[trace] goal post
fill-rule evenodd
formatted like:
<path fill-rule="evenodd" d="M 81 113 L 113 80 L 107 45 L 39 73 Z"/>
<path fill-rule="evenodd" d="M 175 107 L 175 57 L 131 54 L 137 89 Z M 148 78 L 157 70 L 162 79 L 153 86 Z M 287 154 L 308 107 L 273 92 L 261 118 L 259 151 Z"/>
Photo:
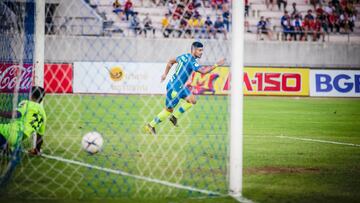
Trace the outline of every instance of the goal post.
<path fill-rule="evenodd" d="M 44 69 L 45 47 L 45 0 L 41 1 L 36 1 L 35 5 L 35 31 L 34 35 L 35 40 L 34 57 L 34 85 L 42 87 L 44 87 Z"/>
<path fill-rule="evenodd" d="M 230 194 L 235 197 L 238 197 L 242 195 L 243 155 L 243 90 L 242 88 L 243 82 L 244 46 L 244 1 L 233 1 L 232 14 L 232 45 L 231 82 L 231 98 L 230 137 L 230 159 L 229 163 L 230 167 L 230 176 L 229 186 Z"/>

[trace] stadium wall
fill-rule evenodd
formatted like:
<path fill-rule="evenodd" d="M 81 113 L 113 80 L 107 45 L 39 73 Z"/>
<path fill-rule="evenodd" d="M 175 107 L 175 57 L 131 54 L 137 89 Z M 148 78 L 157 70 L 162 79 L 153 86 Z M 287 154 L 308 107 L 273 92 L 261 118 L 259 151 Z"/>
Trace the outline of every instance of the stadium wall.
<path fill-rule="evenodd" d="M 70 63 L 78 61 L 105 61 L 140 62 L 147 62 L 151 63 L 158 62 L 165 62 L 170 58 L 189 51 L 189 46 L 193 40 L 187 39 L 164 39 L 124 38 L 106 37 L 62 36 L 64 37 L 48 35 L 46 39 L 45 47 L 46 51 L 45 60 L 52 63 Z M 284 67 L 299 67 L 322 68 L 360 68 L 360 43 L 348 44 L 350 43 L 331 43 L 277 42 L 245 42 L 245 66 Z M 210 40 L 205 42 L 205 53 L 199 63 L 206 64 L 213 64 L 215 60 L 223 56 L 229 59 L 231 58 L 231 48 L 230 41 L 218 41 Z M 216 49 L 210 49 L 216 47 Z"/>

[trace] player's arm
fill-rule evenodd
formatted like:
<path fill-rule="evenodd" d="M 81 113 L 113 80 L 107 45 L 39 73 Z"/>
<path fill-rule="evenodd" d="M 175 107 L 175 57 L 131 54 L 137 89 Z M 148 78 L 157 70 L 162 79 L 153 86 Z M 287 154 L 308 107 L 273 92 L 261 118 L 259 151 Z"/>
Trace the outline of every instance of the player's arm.
<path fill-rule="evenodd" d="M 220 59 L 217 63 L 212 66 L 203 67 L 198 69 L 197 72 L 199 72 L 203 74 L 206 74 L 210 72 L 219 66 L 221 66 L 225 63 L 225 59 L 223 58 L 224 59 Z"/>
<path fill-rule="evenodd" d="M 168 62 L 166 66 L 166 68 L 162 76 L 161 77 L 161 82 L 163 82 L 166 78 L 166 77 L 170 70 L 172 66 L 176 63 L 177 63 L 176 59 L 175 58 L 171 58 Z"/>

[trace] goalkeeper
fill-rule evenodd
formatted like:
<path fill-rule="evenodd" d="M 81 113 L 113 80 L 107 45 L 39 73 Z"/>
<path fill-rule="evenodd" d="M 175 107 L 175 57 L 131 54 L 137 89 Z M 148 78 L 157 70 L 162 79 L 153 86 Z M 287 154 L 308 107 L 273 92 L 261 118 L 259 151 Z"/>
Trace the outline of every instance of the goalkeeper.
<path fill-rule="evenodd" d="M 23 140 L 28 138 L 36 132 L 36 147 L 32 149 L 28 152 L 33 155 L 39 155 L 41 146 L 43 142 L 42 138 L 44 134 L 45 130 L 46 120 L 46 115 L 42 104 L 40 104 L 43 99 L 45 95 L 45 91 L 42 87 L 34 86 L 31 90 L 30 100 L 24 100 L 20 102 L 16 110 L 15 116 L 14 120 L 7 124 L 0 124 L 0 149 L 4 150 L 8 150 L 8 148 L 13 149 Z M 12 119 L 12 112 L 0 112 L 1 117 Z"/>
<path fill-rule="evenodd" d="M 187 82 L 193 71 L 199 72 L 203 74 L 209 73 L 217 67 L 224 64 L 224 59 L 219 60 L 217 63 L 210 67 L 202 67 L 198 64 L 197 59 L 201 58 L 203 51 L 203 44 L 199 42 L 193 42 L 191 48 L 191 53 L 181 55 L 176 58 L 170 59 L 167 65 L 164 73 L 161 77 L 161 81 L 164 81 L 169 71 L 174 64 L 177 63 L 175 72 L 172 76 L 167 85 L 166 102 L 166 108 L 161 111 L 152 121 L 145 126 L 146 131 L 153 134 L 156 134 L 155 126 L 166 119 L 170 116 L 169 120 L 171 121 L 174 126 L 177 126 L 177 119 L 193 106 L 196 102 L 195 96 L 191 94 L 190 90 L 186 87 L 185 83 Z M 174 109 L 179 103 L 180 99 L 184 100 L 179 108 L 175 112 Z"/>

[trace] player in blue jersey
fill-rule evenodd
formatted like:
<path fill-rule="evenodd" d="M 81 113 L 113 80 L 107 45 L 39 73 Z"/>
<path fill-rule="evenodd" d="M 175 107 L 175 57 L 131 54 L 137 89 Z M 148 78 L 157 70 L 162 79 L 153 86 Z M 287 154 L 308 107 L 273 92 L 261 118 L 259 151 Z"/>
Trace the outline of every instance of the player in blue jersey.
<path fill-rule="evenodd" d="M 176 58 L 170 59 L 167 65 L 164 73 L 161 77 L 161 81 L 165 80 L 168 73 L 172 66 L 177 63 L 175 72 L 172 76 L 167 85 L 166 90 L 167 90 L 166 97 L 166 108 L 161 111 L 152 121 L 145 126 L 146 131 L 153 134 L 157 134 L 155 129 L 156 125 L 168 118 L 174 126 L 177 126 L 177 119 L 188 110 L 196 103 L 196 98 L 185 85 L 194 70 L 195 71 L 204 74 L 208 73 L 215 69 L 215 68 L 224 64 L 224 59 L 219 60 L 217 63 L 210 67 L 203 67 L 198 64 L 197 59 L 202 57 L 203 51 L 203 44 L 199 42 L 193 42 L 191 48 L 191 53 L 181 55 Z M 180 98 L 184 100 L 179 108 L 174 112 L 174 108 L 176 107 L 180 100 Z"/>

